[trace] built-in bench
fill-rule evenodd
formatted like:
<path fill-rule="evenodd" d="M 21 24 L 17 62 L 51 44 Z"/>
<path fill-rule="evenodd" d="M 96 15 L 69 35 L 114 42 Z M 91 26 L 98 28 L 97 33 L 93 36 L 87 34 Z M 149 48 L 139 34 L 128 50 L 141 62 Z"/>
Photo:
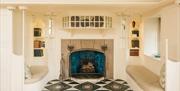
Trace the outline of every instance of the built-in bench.
<path fill-rule="evenodd" d="M 38 81 L 39 81 L 45 77 L 48 72 L 48 67 L 46 66 L 34 65 L 36 66 L 31 66 L 30 69 L 32 77 L 31 79 L 27 79 L 25 80 L 25 84 L 29 84 L 34 83 Z"/>
<path fill-rule="evenodd" d="M 30 67 L 31 75 L 32 75 L 30 79 L 25 79 L 24 91 L 42 91 L 42 89 L 44 86 L 48 81 L 49 80 L 47 74 L 48 76 L 48 67 L 45 65 L 34 65 Z"/>
<path fill-rule="evenodd" d="M 143 91 L 164 91 L 161 87 L 159 83 L 159 81 L 160 77 L 149 70 L 143 66 L 139 65 L 129 65 L 128 67 L 127 65 L 126 71 L 129 77 L 133 79 L 133 80 L 142 90 Z"/>

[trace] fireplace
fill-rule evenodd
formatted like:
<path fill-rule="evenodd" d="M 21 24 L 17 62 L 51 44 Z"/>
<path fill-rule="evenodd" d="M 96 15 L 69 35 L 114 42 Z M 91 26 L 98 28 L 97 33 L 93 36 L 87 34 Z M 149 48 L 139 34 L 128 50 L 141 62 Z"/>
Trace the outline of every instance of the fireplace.
<path fill-rule="evenodd" d="M 67 79 L 72 77 L 75 78 L 85 78 L 83 79 L 90 78 L 97 78 L 104 77 L 109 79 L 113 79 L 114 75 L 113 65 L 114 63 L 114 43 L 112 39 L 62 39 L 61 42 L 61 54 L 60 67 L 60 78 L 63 79 Z"/>
<path fill-rule="evenodd" d="M 69 73 L 70 77 L 81 78 L 97 78 L 104 77 L 105 75 L 106 68 L 105 65 L 105 54 L 103 52 L 93 49 L 79 49 L 81 50 L 77 50 L 70 53 L 69 60 L 70 61 L 69 64 Z"/>

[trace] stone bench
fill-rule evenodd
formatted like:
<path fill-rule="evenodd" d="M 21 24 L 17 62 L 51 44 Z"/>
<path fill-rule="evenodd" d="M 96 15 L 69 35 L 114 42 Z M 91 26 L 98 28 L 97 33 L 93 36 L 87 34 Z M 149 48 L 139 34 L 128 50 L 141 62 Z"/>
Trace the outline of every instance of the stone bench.
<path fill-rule="evenodd" d="M 149 70 L 143 66 L 139 65 L 129 65 L 128 67 L 127 65 L 126 71 L 130 78 L 134 79 L 133 80 L 139 87 L 140 89 L 141 87 L 142 91 L 164 91 L 161 87 L 159 83 L 159 81 L 160 77 Z"/>
<path fill-rule="evenodd" d="M 30 67 L 30 69 L 32 76 L 30 79 L 26 79 L 25 82 L 24 87 L 24 91 L 42 91 L 42 89 L 44 86 L 48 81 L 48 75 L 47 77 L 48 73 L 48 67 L 44 65 L 34 65 Z"/>
<path fill-rule="evenodd" d="M 31 66 L 30 69 L 32 74 L 32 78 L 31 79 L 27 79 L 25 80 L 25 84 L 29 84 L 34 83 L 41 80 L 42 79 L 47 75 L 48 71 L 48 67 L 46 66 L 41 66 L 37 65 L 39 66 Z"/>

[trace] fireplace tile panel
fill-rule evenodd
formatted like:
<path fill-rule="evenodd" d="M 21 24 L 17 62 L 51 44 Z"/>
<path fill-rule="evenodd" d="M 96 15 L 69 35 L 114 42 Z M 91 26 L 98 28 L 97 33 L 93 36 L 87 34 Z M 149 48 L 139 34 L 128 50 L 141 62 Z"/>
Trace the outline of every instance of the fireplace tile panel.
<path fill-rule="evenodd" d="M 105 54 L 101 52 L 93 50 L 80 50 L 78 51 L 72 52 L 70 56 L 70 75 L 73 76 L 78 76 L 78 75 L 82 77 L 84 75 L 86 78 L 87 76 L 87 74 L 89 79 L 91 75 L 94 77 L 100 77 L 104 76 L 105 70 Z M 95 76 L 96 75 L 98 76 Z"/>

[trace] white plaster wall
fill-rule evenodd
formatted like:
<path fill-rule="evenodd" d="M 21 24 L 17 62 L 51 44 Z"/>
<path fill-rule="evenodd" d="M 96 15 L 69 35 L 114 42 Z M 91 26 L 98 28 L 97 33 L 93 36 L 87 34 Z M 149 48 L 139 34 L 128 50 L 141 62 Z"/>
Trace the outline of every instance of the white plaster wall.
<path fill-rule="evenodd" d="M 52 35 L 48 36 L 46 36 L 46 49 L 47 49 L 46 53 L 47 59 L 45 60 L 42 59 L 38 60 L 34 60 L 33 55 L 33 24 L 30 22 L 34 22 L 34 18 L 39 18 L 43 20 L 43 24 L 39 27 L 42 27 L 45 32 L 48 30 L 48 17 L 43 14 L 35 13 L 31 12 L 27 12 L 27 16 L 26 17 L 28 18 L 26 22 L 26 34 L 25 38 L 26 42 L 25 44 L 27 49 L 25 50 L 26 56 L 25 55 L 26 61 L 26 63 L 30 65 L 35 65 L 40 64 L 40 65 L 44 64 L 45 61 L 45 65 L 48 65 L 49 71 L 48 75 L 48 79 L 54 79 L 59 77 L 60 69 L 61 49 L 61 39 L 113 39 L 114 41 L 114 78 L 125 78 L 125 69 L 127 62 L 127 37 L 128 32 L 127 30 L 123 30 L 122 26 L 122 22 L 123 17 L 119 16 L 117 16 L 111 12 L 94 10 L 84 11 L 86 10 L 74 10 L 72 11 L 66 11 L 60 14 L 57 13 L 53 18 L 53 28 Z M 112 16 L 113 18 L 113 28 L 109 30 L 64 30 L 62 26 L 62 17 L 67 15 L 88 15 L 86 16 L 93 15 L 103 15 Z M 32 14 L 34 15 L 36 16 L 32 16 Z"/>
<path fill-rule="evenodd" d="M 144 18 L 145 19 L 144 22 L 144 30 L 142 31 L 144 31 L 143 35 L 144 33 L 143 37 L 144 35 L 143 41 L 144 43 L 143 47 L 144 45 L 144 51 L 143 60 L 142 62 L 143 66 L 144 66 L 157 75 L 160 75 L 160 71 L 164 61 L 163 61 L 160 59 L 158 59 L 154 58 L 153 54 L 157 54 L 158 52 L 158 42 L 161 42 L 157 40 L 158 36 L 157 31 L 160 31 L 159 18 L 157 15 L 156 17 L 152 17 Z M 161 48 L 161 45 L 160 46 Z"/>
<path fill-rule="evenodd" d="M 179 91 L 180 89 L 180 6 L 175 5 L 173 6 L 168 7 L 163 11 L 164 17 L 172 17 L 169 19 L 165 20 L 164 27 L 167 32 L 166 32 L 164 37 L 168 38 L 168 52 L 169 50 L 168 54 L 170 55 L 168 55 L 170 59 L 166 60 L 166 84 L 167 82 L 166 87 L 166 91 Z M 170 25 L 167 28 L 166 24 Z M 170 28 L 174 30 L 169 30 Z M 172 32 L 174 33 L 171 33 Z M 173 52 L 175 53 L 172 53 Z"/>
<path fill-rule="evenodd" d="M 178 36 L 177 40 L 178 38 L 178 42 L 179 40 L 177 47 L 178 45 L 178 50 L 177 48 L 178 52 L 179 53 L 177 53 L 179 61 L 180 61 L 180 26 L 179 27 L 180 24 L 180 5 L 178 7 L 178 14 L 177 18 L 178 16 L 177 20 L 179 20 L 178 23 L 179 25 L 177 26 L 179 31 L 177 31 Z M 179 1 L 179 5 L 180 3 L 180 1 L 180 0 Z"/>
<path fill-rule="evenodd" d="M 48 28 L 48 17 L 44 16 L 46 15 L 44 14 L 31 13 L 27 11 L 26 13 L 25 11 L 25 18 L 26 16 L 25 21 L 25 59 L 27 64 L 30 65 L 47 65 L 47 59 L 48 61 L 47 57 L 47 53 L 45 49 L 44 54 L 46 57 L 40 58 L 35 58 L 34 55 L 34 49 L 33 51 L 34 45 L 34 30 L 32 30 L 36 27 L 38 27 L 42 28 L 43 33 L 42 34 L 42 35 L 46 35 L 44 34 L 45 33 L 43 32 L 48 30 L 47 26 Z M 44 37 L 46 36 L 41 36 L 46 40 L 47 40 L 49 39 Z M 46 46 L 48 50 L 48 46 L 46 44 Z"/>
<path fill-rule="evenodd" d="M 127 37 L 122 35 L 125 34 L 126 31 L 122 31 L 121 23 L 121 19 L 122 17 L 117 16 L 109 12 L 97 11 L 90 12 L 84 11 L 74 11 L 73 13 L 71 12 L 68 14 L 79 15 L 94 15 L 92 14 L 99 15 L 97 14 L 104 15 L 109 15 L 113 17 L 113 29 L 109 30 L 64 30 L 61 25 L 62 25 L 62 16 L 57 16 L 57 17 L 52 20 L 54 20 L 53 29 L 53 35 L 52 33 L 53 38 L 48 39 L 48 63 L 50 71 L 49 75 L 50 74 L 51 74 L 50 78 L 55 79 L 53 78 L 58 78 L 59 74 L 60 67 L 59 64 L 61 57 L 61 39 L 113 39 L 114 41 L 114 78 L 125 78 L 126 57 L 125 41 L 125 37 Z M 68 68 L 67 69 L 68 71 Z"/>
<path fill-rule="evenodd" d="M 159 28 L 160 30 L 159 26 L 160 28 L 159 21 L 158 17 L 156 18 L 149 18 L 144 21 L 144 36 L 143 34 L 144 38 L 144 54 L 150 55 L 157 54 L 158 52 L 158 41 L 159 43 L 158 38 L 158 32 L 160 31 Z"/>
<path fill-rule="evenodd" d="M 168 52 L 169 56 L 168 54 L 169 59 L 174 60 L 179 60 L 180 62 L 180 36 L 179 38 L 180 34 L 180 27 L 179 29 L 180 22 L 179 24 L 180 20 L 180 16 L 179 11 L 180 13 L 180 7 L 176 5 L 173 5 L 169 6 L 163 9 L 160 13 L 162 18 L 162 20 L 161 18 L 162 22 L 161 26 L 162 26 L 161 32 L 162 30 L 161 39 L 162 43 L 161 44 L 161 54 L 163 58 L 165 56 L 164 52 L 165 54 L 165 47 L 164 43 L 165 44 L 164 40 L 167 39 L 168 39 L 169 42 L 168 43 L 169 49 L 168 47 L 169 51 L 168 49 L 169 54 Z"/>
<path fill-rule="evenodd" d="M 176 5 L 171 5 L 164 8 L 157 13 L 153 15 L 153 17 L 157 17 L 161 17 L 161 32 L 160 37 L 161 35 L 160 44 L 160 49 L 161 59 L 159 60 L 153 58 L 153 57 L 146 54 L 146 49 L 144 49 L 145 51 L 145 56 L 143 58 L 143 64 L 146 68 L 150 69 L 150 70 L 158 75 L 160 74 L 160 69 L 162 65 L 165 61 L 165 39 L 167 38 L 169 41 L 169 49 L 168 55 L 169 53 L 169 58 L 175 60 L 179 60 L 180 54 L 179 56 L 180 48 L 180 31 L 179 24 L 180 16 L 179 11 L 180 7 L 179 7 Z M 146 43 L 147 40 L 145 39 L 143 39 L 143 42 Z M 148 28 L 151 29 L 151 28 L 152 27 Z M 150 44 L 149 44 L 149 45 L 153 46 Z M 152 17 L 152 16 L 148 16 L 151 17 Z M 145 29 L 144 32 L 146 31 Z M 146 36 L 145 34 L 144 36 Z M 143 45 L 145 46 L 147 45 Z M 148 46 L 148 43 L 147 44 Z"/>
<path fill-rule="evenodd" d="M 142 57 L 138 56 L 129 56 L 128 59 L 128 65 L 142 65 L 143 63 Z"/>

